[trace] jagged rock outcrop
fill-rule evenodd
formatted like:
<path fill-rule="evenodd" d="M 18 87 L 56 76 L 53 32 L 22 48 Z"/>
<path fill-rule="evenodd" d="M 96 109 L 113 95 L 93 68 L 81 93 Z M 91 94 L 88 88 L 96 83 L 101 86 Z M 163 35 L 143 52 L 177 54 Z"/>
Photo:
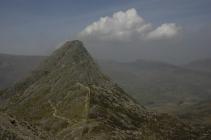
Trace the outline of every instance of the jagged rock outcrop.
<path fill-rule="evenodd" d="M 28 122 L 34 126 L 44 130 L 43 134 L 47 133 L 51 137 L 50 139 L 64 140 L 189 140 L 206 139 L 210 138 L 209 131 L 200 130 L 200 131 L 172 117 L 165 114 L 159 114 L 147 111 L 144 107 L 139 105 L 120 88 L 102 73 L 80 41 L 67 42 L 59 49 L 46 59 L 40 67 L 26 79 L 19 83 L 14 87 L 4 91 L 1 96 L 2 98 L 1 108 L 9 114 L 16 116 L 18 120 L 23 120 Z M 48 137 L 42 137 L 40 138 L 33 138 L 36 139 L 49 139 Z"/>

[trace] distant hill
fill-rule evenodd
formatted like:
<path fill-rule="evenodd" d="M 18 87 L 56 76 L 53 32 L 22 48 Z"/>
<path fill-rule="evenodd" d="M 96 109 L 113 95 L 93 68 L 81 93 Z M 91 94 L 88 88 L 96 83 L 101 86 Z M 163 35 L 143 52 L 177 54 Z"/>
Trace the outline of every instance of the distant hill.
<path fill-rule="evenodd" d="M 209 74 L 192 70 L 178 66 L 173 65 L 159 62 L 148 61 L 144 60 L 139 60 L 135 62 L 122 63 L 111 61 L 99 61 L 100 66 L 101 66 L 103 71 L 111 77 L 138 100 L 146 105 L 151 106 L 157 106 L 170 103 L 174 104 L 181 106 L 182 104 L 186 104 L 206 99 L 211 97 L 211 75 Z"/>
<path fill-rule="evenodd" d="M 185 67 L 195 70 L 204 72 L 208 72 L 211 73 L 211 58 L 207 59 L 196 60 L 191 62 L 185 65 Z"/>
<path fill-rule="evenodd" d="M 45 57 L 41 56 L 30 56 L 16 55 L 0 54 L 0 88 L 4 88 L 10 86 L 19 80 L 25 77 L 42 61 Z"/>

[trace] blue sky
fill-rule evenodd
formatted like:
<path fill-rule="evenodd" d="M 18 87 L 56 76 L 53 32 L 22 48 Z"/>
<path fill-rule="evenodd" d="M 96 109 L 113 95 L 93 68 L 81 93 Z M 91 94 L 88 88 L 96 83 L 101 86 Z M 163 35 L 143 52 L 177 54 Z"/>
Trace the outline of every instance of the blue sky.
<path fill-rule="evenodd" d="M 125 10 L 131 8 L 136 8 L 142 16 L 151 21 L 157 23 L 167 21 L 174 21 L 182 24 L 189 25 L 188 22 L 193 21 L 197 24 L 202 24 L 210 22 L 211 16 L 211 0 L 88 0 L 49 0 L 14 0 L 16 1 L 8 0 L 0 0 L 0 16 L 2 20 L 1 24 L 9 26 L 16 26 L 24 24 L 30 24 L 45 23 L 49 24 L 59 22 L 68 22 L 72 23 L 77 22 L 77 23 L 78 27 L 73 27 L 73 29 L 79 29 L 79 27 L 84 26 L 90 22 L 102 16 L 110 15 L 114 12 L 121 10 Z M 80 23 L 77 21 L 84 21 Z"/>
<path fill-rule="evenodd" d="M 156 26 L 168 22 L 172 22 L 181 26 L 186 30 L 195 30 L 202 28 L 211 24 L 211 0 L 0 0 L 0 53 L 34 54 L 44 54 L 48 53 L 49 49 L 53 48 L 64 40 L 70 39 L 73 36 L 84 29 L 88 25 L 97 20 L 103 16 L 111 16 L 115 12 L 122 10 L 124 11 L 130 8 L 135 8 L 144 19 Z"/>

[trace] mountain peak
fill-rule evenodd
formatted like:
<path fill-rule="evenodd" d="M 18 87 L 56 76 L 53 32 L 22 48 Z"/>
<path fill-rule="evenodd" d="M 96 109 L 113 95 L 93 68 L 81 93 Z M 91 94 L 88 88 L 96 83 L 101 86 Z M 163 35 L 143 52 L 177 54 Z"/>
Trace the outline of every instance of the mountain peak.
<path fill-rule="evenodd" d="M 19 88 L 9 91 L 15 93 L 7 95 L 12 95 L 5 104 L 6 110 L 9 114 L 16 116 L 18 120 L 24 119 L 31 124 L 37 126 L 51 135 L 53 135 L 53 139 L 59 140 L 62 139 L 67 140 L 71 139 L 86 140 L 96 139 L 109 140 L 116 140 L 121 139 L 125 140 L 158 139 L 166 139 L 177 140 L 194 139 L 196 136 L 191 127 L 177 120 L 166 115 L 159 115 L 156 113 L 149 112 L 143 107 L 138 104 L 131 98 L 119 87 L 111 82 L 100 70 L 81 42 L 79 41 L 70 41 L 72 42 L 67 42 L 46 59 L 36 72 L 20 84 Z"/>
<path fill-rule="evenodd" d="M 50 79 L 55 79 L 55 77 L 60 78 L 57 76 L 59 76 L 63 77 L 60 79 L 71 79 L 71 81 L 78 82 L 85 84 L 106 84 L 104 83 L 108 81 L 108 78 L 101 72 L 99 68 L 96 64 L 93 59 L 88 52 L 81 41 L 77 40 L 73 40 L 75 41 L 68 41 L 65 43 L 50 56 L 43 62 L 39 68 L 38 72 L 45 73 L 49 75 L 51 75 Z M 39 74 L 37 75 L 41 75 L 43 74 Z"/>
<path fill-rule="evenodd" d="M 73 40 L 75 41 L 69 41 L 65 42 L 62 46 L 53 53 L 53 55 L 52 55 L 47 59 L 54 59 L 56 61 L 66 60 L 64 58 L 70 59 L 68 60 L 70 61 L 66 61 L 68 64 L 71 61 L 78 62 L 85 59 L 88 61 L 93 61 L 93 60 L 84 46 L 82 42 L 78 40 Z M 65 63 L 65 61 L 63 62 Z M 56 58 L 58 59 L 55 59 Z"/>
<path fill-rule="evenodd" d="M 86 52 L 87 53 L 88 53 L 85 48 L 83 42 L 79 40 L 74 40 L 72 41 L 66 41 L 62 46 L 60 49 L 68 49 L 77 50 L 81 50 L 82 52 L 82 50 Z"/>
<path fill-rule="evenodd" d="M 75 44 L 77 46 L 83 46 L 83 42 L 79 40 L 75 40 L 71 41 L 67 41 L 63 44 L 66 45 L 68 47 L 69 46 L 70 47 Z"/>

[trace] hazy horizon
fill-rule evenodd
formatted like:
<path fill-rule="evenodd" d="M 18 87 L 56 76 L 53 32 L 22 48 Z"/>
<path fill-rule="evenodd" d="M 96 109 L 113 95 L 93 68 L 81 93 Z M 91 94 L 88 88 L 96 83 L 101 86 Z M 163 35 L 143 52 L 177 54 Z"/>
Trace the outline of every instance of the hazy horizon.
<path fill-rule="evenodd" d="M 78 39 L 83 41 L 85 45 L 92 55 L 98 59 L 102 59 L 120 61 L 133 61 L 137 59 L 143 59 L 161 61 L 177 64 L 185 63 L 199 59 L 210 58 L 211 52 L 211 2 L 208 0 L 199 1 L 195 0 L 178 1 L 158 0 L 146 0 L 140 1 L 136 0 L 128 1 L 106 1 L 98 0 L 89 1 L 73 0 L 69 1 L 65 0 L 59 1 L 54 0 L 52 1 L 48 0 L 44 1 L 39 0 L 35 1 L 28 1 L 22 0 L 13 2 L 5 0 L 1 1 L 0 16 L 3 20 L 0 24 L 0 53 L 28 55 L 47 55 L 49 54 L 67 40 L 71 40 Z"/>

